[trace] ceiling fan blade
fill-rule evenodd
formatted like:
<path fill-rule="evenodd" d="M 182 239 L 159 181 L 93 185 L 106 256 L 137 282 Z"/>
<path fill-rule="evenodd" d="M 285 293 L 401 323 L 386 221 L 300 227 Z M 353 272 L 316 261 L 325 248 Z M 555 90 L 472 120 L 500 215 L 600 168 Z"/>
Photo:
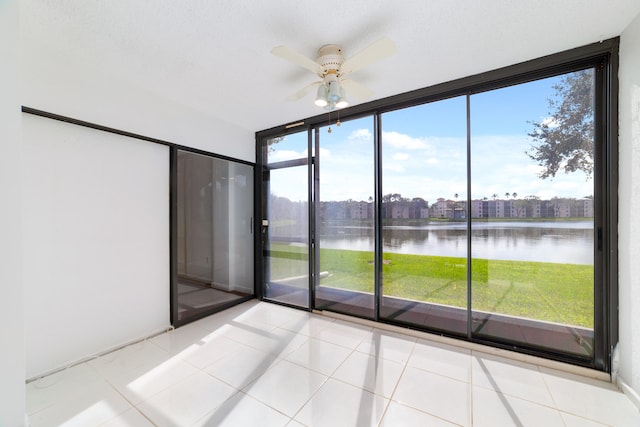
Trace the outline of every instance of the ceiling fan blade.
<path fill-rule="evenodd" d="M 278 56 L 304 68 L 311 71 L 316 74 L 322 74 L 323 68 L 320 64 L 291 49 L 286 46 L 277 46 L 272 49 L 271 52 L 273 55 Z"/>
<path fill-rule="evenodd" d="M 341 67 L 342 74 L 346 74 L 354 72 L 372 63 L 387 57 L 396 52 L 396 47 L 394 42 L 387 37 L 383 37 L 352 57 L 344 61 Z"/>
<path fill-rule="evenodd" d="M 362 101 L 364 101 L 372 98 L 374 94 L 372 90 L 361 84 L 349 79 L 341 80 L 341 84 L 347 92 L 347 98 L 352 96 Z"/>
<path fill-rule="evenodd" d="M 296 101 L 302 98 L 314 87 L 318 87 L 321 83 L 320 81 L 309 84 L 297 92 L 291 95 L 286 98 L 286 101 Z"/>

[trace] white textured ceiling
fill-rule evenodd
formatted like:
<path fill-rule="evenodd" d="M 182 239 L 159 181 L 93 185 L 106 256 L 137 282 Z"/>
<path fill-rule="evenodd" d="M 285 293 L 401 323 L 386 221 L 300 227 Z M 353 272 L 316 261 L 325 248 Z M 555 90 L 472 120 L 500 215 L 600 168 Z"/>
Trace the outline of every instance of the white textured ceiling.
<path fill-rule="evenodd" d="M 55 52 L 45 67 L 65 73 L 71 82 L 99 68 L 102 77 L 110 76 L 148 93 L 252 131 L 260 130 L 322 113 L 313 103 L 313 93 L 298 102 L 286 102 L 285 97 L 317 79 L 312 74 L 270 54 L 273 46 L 286 45 L 314 59 L 318 48 L 325 44 L 340 44 L 347 58 L 385 35 L 397 44 L 396 55 L 355 73 L 352 77 L 374 90 L 376 99 L 471 75 L 620 35 L 623 30 L 640 11 L 640 0 L 328 0 L 324 1 L 262 0 L 61 0 L 57 1 L 27 0 L 21 3 L 21 23 L 23 36 L 27 41 L 26 56 L 40 48 Z"/>

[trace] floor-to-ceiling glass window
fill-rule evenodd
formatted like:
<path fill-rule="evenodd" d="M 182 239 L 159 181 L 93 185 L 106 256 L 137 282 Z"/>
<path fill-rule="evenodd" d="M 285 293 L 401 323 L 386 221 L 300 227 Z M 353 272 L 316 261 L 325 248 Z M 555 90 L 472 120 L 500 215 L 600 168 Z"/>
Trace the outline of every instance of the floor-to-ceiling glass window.
<path fill-rule="evenodd" d="M 465 335 L 467 331 L 467 150 L 466 97 L 456 97 L 383 114 L 381 122 L 382 196 L 381 204 L 383 253 L 382 262 L 382 295 L 380 316 L 388 320 Z"/>
<path fill-rule="evenodd" d="M 472 95 L 470 99 L 471 137 L 472 300 L 473 316 L 472 333 L 479 338 L 500 339 L 589 358 L 593 356 L 594 302 L 594 142 L 595 74 L 593 68 Z"/>
<path fill-rule="evenodd" d="M 316 226 L 319 265 L 315 293 L 315 306 L 319 309 L 326 309 L 366 317 L 374 317 L 374 287 L 375 263 L 374 256 L 374 198 L 375 194 L 374 179 L 375 172 L 374 157 L 373 116 L 321 127 L 316 134 L 318 145 L 317 163 Z"/>
<path fill-rule="evenodd" d="M 285 136 L 267 139 L 263 148 L 263 152 L 267 160 L 263 168 L 263 215 L 261 227 L 264 256 L 264 296 L 268 299 L 303 307 L 309 307 L 310 272 L 309 245 L 309 168 L 308 156 L 309 139 L 307 130 Z"/>
<path fill-rule="evenodd" d="M 595 45 L 586 49 L 539 60 L 540 69 L 533 62 L 425 89 L 423 95 L 413 98 L 418 91 L 375 103 L 364 113 L 360 109 L 339 124 L 327 115 L 305 120 L 306 129 L 297 150 L 288 150 L 290 156 L 274 165 L 266 154 L 262 161 L 268 164 L 265 182 L 280 168 L 300 168 L 297 176 L 289 178 L 307 189 L 300 199 L 304 221 L 289 219 L 285 223 L 302 225 L 295 255 L 289 252 L 285 258 L 299 262 L 298 273 L 288 272 L 285 277 L 309 282 L 309 307 L 390 322 L 606 370 L 610 368 L 609 352 L 616 339 L 616 192 L 615 61 L 616 41 L 602 51 Z M 283 137 L 269 131 L 260 140 Z M 312 139 L 316 154 L 308 156 Z"/>
<path fill-rule="evenodd" d="M 253 252 L 253 166 L 181 150 L 177 150 L 176 214 L 177 279 L 174 291 L 176 297 L 173 309 L 174 323 L 183 323 L 189 319 L 196 318 L 254 295 Z"/>

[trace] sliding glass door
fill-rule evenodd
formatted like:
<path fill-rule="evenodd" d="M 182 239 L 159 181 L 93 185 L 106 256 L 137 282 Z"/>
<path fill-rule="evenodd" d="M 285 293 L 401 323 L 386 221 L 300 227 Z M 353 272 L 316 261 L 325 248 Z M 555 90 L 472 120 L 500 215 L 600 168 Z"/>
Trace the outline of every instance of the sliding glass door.
<path fill-rule="evenodd" d="M 172 319 L 174 324 L 178 325 L 208 314 L 254 295 L 253 250 L 253 167 L 249 165 L 177 149 L 176 200 L 176 222 L 177 276 L 172 291 Z"/>
<path fill-rule="evenodd" d="M 594 145 L 595 74 L 592 68 L 540 80 L 472 95 L 470 99 L 471 134 L 472 300 L 473 315 L 472 332 L 475 337 L 523 344 L 588 358 L 593 357 L 594 341 Z"/>
<path fill-rule="evenodd" d="M 267 140 L 264 149 L 267 161 L 263 168 L 263 215 L 261 223 L 264 271 L 264 298 L 305 308 L 309 307 L 310 266 L 309 213 L 309 166 L 308 155 L 309 139 L 307 131 Z"/>
<path fill-rule="evenodd" d="M 382 237 L 382 294 L 380 317 L 387 320 L 450 333 L 467 335 L 467 217 L 466 213 L 467 175 L 466 97 L 457 97 L 383 114 L 381 119 L 382 197 L 381 203 Z"/>
<path fill-rule="evenodd" d="M 317 192 L 316 197 L 316 243 L 318 266 L 316 275 L 315 308 L 330 310 L 362 317 L 373 318 L 375 309 L 374 288 L 375 263 L 374 256 L 374 196 L 375 192 L 373 176 L 375 171 L 373 148 L 373 117 L 369 116 L 335 125 L 320 127 L 315 135 L 318 151 L 316 169 Z"/>

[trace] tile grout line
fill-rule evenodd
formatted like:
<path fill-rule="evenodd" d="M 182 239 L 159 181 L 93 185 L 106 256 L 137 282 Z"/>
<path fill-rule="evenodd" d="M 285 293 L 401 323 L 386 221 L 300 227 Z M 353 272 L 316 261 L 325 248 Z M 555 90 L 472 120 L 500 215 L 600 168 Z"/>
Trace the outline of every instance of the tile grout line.
<path fill-rule="evenodd" d="M 273 329 L 281 329 L 281 330 L 293 333 L 297 336 L 302 336 L 305 340 L 293 350 L 286 355 L 280 357 L 280 355 L 275 356 L 275 363 L 240 390 L 240 392 L 254 399 L 267 407 L 280 413 L 289 418 L 289 423 L 294 420 L 295 417 L 315 394 L 324 386 L 330 377 L 324 374 L 291 361 L 287 360 L 287 356 L 300 348 L 313 338 L 311 335 L 307 335 L 298 331 L 294 331 L 277 326 Z M 249 393 L 245 392 L 249 386 L 256 382 L 270 369 L 284 361 L 287 362 L 314 373 L 316 373 L 326 377 L 325 378 L 318 388 L 300 407 L 295 413 L 291 416 L 272 406 L 271 405 L 255 396 L 250 395 Z M 262 350 L 238 341 L 234 340 L 239 343 L 259 351 L 264 352 Z M 272 355 L 272 353 L 266 353 Z M 234 338 L 228 337 L 230 339 Z"/>
<path fill-rule="evenodd" d="M 379 353 L 374 354 L 376 355 L 371 355 L 371 353 L 358 352 L 357 348 L 365 342 L 366 336 L 364 336 L 353 349 L 352 351 L 345 359 L 333 372 L 330 378 L 336 381 L 355 387 L 354 385 L 347 382 L 333 377 L 335 373 L 353 354 L 358 353 L 362 354 L 366 356 L 371 356 L 375 357 L 376 361 L 376 366 L 378 366 L 379 360 Z M 380 425 L 382 422 L 390 404 L 391 404 L 391 397 L 394 393 L 391 393 L 379 420 L 375 425 Z M 379 396 L 385 399 L 387 398 L 383 395 L 378 395 L 374 390 L 370 393 L 374 396 Z M 371 328 L 368 334 L 374 335 L 376 331 L 376 328 Z M 369 392 L 363 387 L 359 387 L 362 392 Z M 399 383 L 400 378 L 398 378 Z M 376 374 L 377 377 L 377 371 Z M 397 388 L 397 382 L 396 385 Z"/>
<path fill-rule="evenodd" d="M 540 372 L 541 367 L 530 362 L 520 361 L 504 358 L 507 362 L 519 362 L 534 367 L 540 376 L 552 402 L 552 406 L 527 397 L 516 395 L 506 391 L 500 390 L 480 384 L 476 386 L 480 389 L 491 391 L 504 396 L 538 406 L 561 412 L 569 413 L 568 412 L 560 410 L 555 400 L 541 371 Z M 502 357 L 480 352 L 476 352 L 482 354 L 499 358 Z M 483 357 L 481 356 L 473 356 L 476 357 Z"/>
<path fill-rule="evenodd" d="M 537 366 L 537 368 L 542 378 L 544 384 L 554 404 L 554 408 L 559 414 L 562 421 L 565 426 L 568 426 L 562 414 L 565 414 L 580 418 L 588 421 L 593 422 L 599 423 L 605 425 L 599 421 L 589 418 L 587 418 L 581 415 L 569 412 L 560 408 L 557 403 L 555 398 L 543 373 L 541 370 L 541 367 Z"/>
<path fill-rule="evenodd" d="M 285 361 L 292 363 L 286 359 L 286 356 L 281 357 L 270 352 L 267 352 L 262 349 L 252 346 L 227 336 L 226 338 L 231 340 L 239 344 L 260 352 L 268 356 L 273 356 L 274 359 L 268 368 L 246 384 L 243 387 L 239 388 L 234 385 L 229 383 L 213 374 L 206 371 L 206 367 L 202 368 L 195 367 L 206 375 L 207 375 L 227 385 L 236 390 L 234 394 L 224 401 L 217 407 L 212 410 L 213 412 L 235 396 L 241 394 L 255 400 L 266 407 L 281 414 L 289 419 L 289 423 L 294 420 L 294 418 L 255 396 L 251 395 L 246 391 L 252 384 L 256 382 L 269 370 L 281 362 Z M 279 329 L 299 335 L 300 333 L 282 328 L 279 326 L 274 326 L 273 330 Z M 304 345 L 303 341 L 296 349 Z M 303 334 L 302 335 L 308 340 L 310 338 Z M 323 382 L 320 387 L 325 384 Z M 309 369 L 310 371 L 315 372 L 315 371 Z"/>
<path fill-rule="evenodd" d="M 312 372 L 318 373 L 327 377 L 323 382 L 313 394 L 305 401 L 291 418 L 297 422 L 300 422 L 294 419 L 300 412 L 327 383 L 331 379 L 344 383 L 345 382 L 333 378 L 333 374 L 337 371 L 356 350 L 357 346 L 363 342 L 365 338 L 363 337 L 350 352 L 340 364 L 333 370 L 331 374 L 327 375 L 323 373 L 317 371 L 309 367 L 303 366 L 291 361 L 287 361 L 303 368 L 307 369 Z M 310 335 L 308 337 L 308 341 L 313 339 L 338 346 L 342 348 L 349 348 L 338 344 L 324 340 L 320 339 Z M 321 328 L 322 330 L 326 328 Z M 328 327 L 329 325 L 325 326 Z"/>
<path fill-rule="evenodd" d="M 302 422 L 295 420 L 295 418 L 302 410 L 312 399 L 326 384 L 331 377 L 330 376 L 326 376 L 326 377 L 317 389 L 309 397 L 297 410 L 294 414 L 294 415 L 290 417 L 291 421 L 295 421 L 301 423 L 299 424 L 303 424 Z M 309 368 L 304 368 L 312 372 L 317 373 L 319 372 L 313 370 Z M 294 362 L 290 362 L 288 363 L 292 363 Z"/>
<path fill-rule="evenodd" d="M 536 371 L 538 372 L 549 395 L 550 396 L 554 406 L 554 409 L 559 412 L 558 413 L 562 412 L 559 407 L 546 379 L 545 376 L 542 371 L 540 366 L 536 365 L 533 365 L 536 367 Z M 564 418 L 560 415 L 562 422 L 566 425 Z"/>
<path fill-rule="evenodd" d="M 417 367 L 409 366 L 409 361 L 413 355 L 418 342 L 416 340 L 410 353 L 405 364 L 404 365 L 403 370 L 389 399 L 389 402 L 385 410 L 381 419 L 381 423 L 386 415 L 388 408 L 392 402 L 396 403 L 400 405 L 441 420 L 449 424 L 461 426 L 455 422 L 450 420 L 426 411 L 422 409 L 416 408 L 412 406 L 393 399 L 401 380 L 405 374 L 407 368 L 411 368 L 415 369 L 432 374 L 438 375 L 445 378 L 449 378 L 457 381 L 461 381 L 460 380 L 446 376 L 440 375 L 431 371 L 424 370 Z"/>
<path fill-rule="evenodd" d="M 218 406 L 207 412 L 194 422 L 192 425 L 202 420 L 206 417 L 216 414 L 217 410 L 221 408 L 225 404 L 236 396 L 240 395 L 247 398 L 252 399 L 270 409 L 280 414 L 289 419 L 287 426 L 293 419 L 289 415 L 278 409 L 269 405 L 256 397 L 250 395 L 241 389 L 235 389 L 238 391 L 232 395 L 228 398 L 219 404 Z"/>
<path fill-rule="evenodd" d="M 383 412 L 382 416 L 380 420 L 380 424 L 384 420 L 390 406 L 392 402 L 398 402 L 394 400 L 395 394 L 400 383 L 400 382 L 405 374 L 407 368 L 416 346 L 417 340 L 415 341 L 413 341 L 413 345 L 407 359 L 403 365 L 402 371 L 390 395 L 388 404 Z"/>
<path fill-rule="evenodd" d="M 154 426 L 158 425 L 152 421 L 139 407 L 132 402 L 112 384 L 110 380 L 106 378 L 103 378 L 106 384 L 107 384 L 119 395 L 127 402 L 132 406 L 111 419 L 106 421 L 106 422 L 101 424 L 101 425 L 114 420 L 119 417 L 130 409 L 133 409 L 140 414 L 146 419 Z M 144 399 L 141 403 L 145 401 Z"/>

